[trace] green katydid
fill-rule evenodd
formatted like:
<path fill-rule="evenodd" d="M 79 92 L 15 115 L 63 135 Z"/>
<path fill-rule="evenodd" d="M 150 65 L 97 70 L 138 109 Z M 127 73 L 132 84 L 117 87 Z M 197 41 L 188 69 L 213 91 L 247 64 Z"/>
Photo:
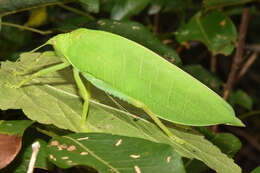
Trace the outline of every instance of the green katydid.
<path fill-rule="evenodd" d="M 39 48 L 48 44 L 52 45 L 58 57 L 60 57 L 63 63 L 41 70 L 35 73 L 30 77 L 25 79 L 17 86 L 18 88 L 33 78 L 42 75 L 62 69 L 69 66 L 73 67 L 74 77 L 80 93 L 84 101 L 83 108 L 82 122 L 85 123 L 88 110 L 88 101 L 90 98 L 90 93 L 85 87 L 80 77 L 80 73 L 90 82 L 98 88 L 135 106 L 144 110 L 168 136 L 172 136 L 171 132 L 163 125 L 157 117 L 179 124 L 197 126 L 203 126 L 221 124 L 221 123 L 230 125 L 243 126 L 242 122 L 236 118 L 233 110 L 231 106 L 215 93 L 207 87 L 176 66 L 165 60 L 150 50 L 134 42 L 120 36 L 107 32 L 80 28 L 69 33 L 60 34 L 52 38 Z"/>

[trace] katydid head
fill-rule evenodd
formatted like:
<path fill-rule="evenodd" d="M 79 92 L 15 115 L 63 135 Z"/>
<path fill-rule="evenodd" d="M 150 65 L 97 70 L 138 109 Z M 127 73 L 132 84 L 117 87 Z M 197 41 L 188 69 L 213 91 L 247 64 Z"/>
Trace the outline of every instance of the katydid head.
<path fill-rule="evenodd" d="M 54 37 L 47 41 L 47 45 L 48 44 L 52 45 L 55 51 L 55 52 L 59 57 L 66 58 L 64 55 L 65 55 L 68 50 L 68 46 L 69 48 L 75 41 L 79 40 L 82 34 L 85 33 L 86 33 L 86 29 L 82 28 L 80 28 L 78 29 L 68 33 L 60 34 Z"/>

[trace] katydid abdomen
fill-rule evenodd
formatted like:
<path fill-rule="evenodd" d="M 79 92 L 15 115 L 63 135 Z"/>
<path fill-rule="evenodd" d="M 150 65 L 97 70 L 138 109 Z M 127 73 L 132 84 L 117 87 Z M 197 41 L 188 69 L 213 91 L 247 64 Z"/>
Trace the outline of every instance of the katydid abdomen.
<path fill-rule="evenodd" d="M 231 106 L 215 93 L 207 87 L 176 66 L 165 60 L 150 50 L 134 42 L 120 36 L 106 32 L 86 29 L 78 29 L 71 33 L 58 35 L 51 40 L 56 52 L 64 57 L 81 73 L 89 74 L 96 79 L 102 82 L 112 88 L 102 87 L 104 91 L 117 96 L 124 100 L 130 102 L 124 96 L 128 97 L 143 103 L 155 114 L 161 118 L 176 123 L 187 125 L 203 126 L 223 123 L 234 125 L 242 125 L 241 121 L 237 119 Z M 116 91 L 118 94 L 111 93 L 111 88 Z M 67 44 L 61 44 L 67 41 Z M 95 82 L 91 82 L 95 85 Z"/>

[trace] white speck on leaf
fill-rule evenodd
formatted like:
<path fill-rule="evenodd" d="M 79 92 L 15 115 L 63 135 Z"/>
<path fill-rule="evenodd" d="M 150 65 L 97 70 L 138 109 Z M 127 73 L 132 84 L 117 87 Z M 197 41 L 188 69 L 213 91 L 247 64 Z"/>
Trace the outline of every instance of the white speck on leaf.
<path fill-rule="evenodd" d="M 59 143 L 56 139 L 54 142 L 53 140 L 50 144 L 50 146 L 55 146 L 59 145 Z"/>
<path fill-rule="evenodd" d="M 79 138 L 76 140 L 80 141 L 84 140 L 88 140 L 88 137 L 82 137 L 84 138 Z"/>
<path fill-rule="evenodd" d="M 122 139 L 119 139 L 115 145 L 116 146 L 117 146 L 121 145 L 122 141 Z"/>
<path fill-rule="evenodd" d="M 80 155 L 88 155 L 88 152 L 81 152 Z"/>
<path fill-rule="evenodd" d="M 97 23 L 102 26 L 106 24 L 104 21 L 101 20 L 100 19 Z"/>
<path fill-rule="evenodd" d="M 60 159 L 65 160 L 66 160 L 70 157 L 67 156 L 65 156 Z"/>
<path fill-rule="evenodd" d="M 72 151 L 76 150 L 76 147 L 73 145 L 72 145 L 68 147 L 67 150 L 68 151 Z"/>
<path fill-rule="evenodd" d="M 136 173 L 141 173 L 141 169 L 136 165 L 134 167 Z"/>
<path fill-rule="evenodd" d="M 135 159 L 140 158 L 140 155 L 136 155 L 132 154 L 131 156 L 130 154 L 130 157 Z"/>
<path fill-rule="evenodd" d="M 55 161 L 56 161 L 56 158 L 51 154 L 49 155 L 50 159 L 51 159 Z"/>
<path fill-rule="evenodd" d="M 139 30 L 141 28 L 137 26 L 132 26 L 132 29 L 135 30 Z"/>
<path fill-rule="evenodd" d="M 170 163 L 171 159 L 171 156 L 168 156 L 167 159 L 167 163 Z"/>

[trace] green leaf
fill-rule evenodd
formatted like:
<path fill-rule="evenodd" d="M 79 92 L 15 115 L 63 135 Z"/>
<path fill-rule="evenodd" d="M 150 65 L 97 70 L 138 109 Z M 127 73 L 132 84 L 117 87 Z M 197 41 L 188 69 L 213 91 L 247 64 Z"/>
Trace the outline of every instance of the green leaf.
<path fill-rule="evenodd" d="M 103 20 L 98 20 L 96 24 L 94 24 L 93 28 L 110 32 L 121 36 L 127 38 L 140 44 L 148 48 L 157 53 L 166 59 L 172 62 L 177 65 L 181 66 L 181 61 L 176 51 L 170 48 L 164 44 L 153 35 L 146 27 L 141 24 L 136 22 L 126 21 L 117 21 L 105 19 L 101 19 Z"/>
<path fill-rule="evenodd" d="M 145 173 L 154 172 L 159 172 L 166 173 L 173 172 L 180 173 L 185 172 L 182 162 L 179 157 L 172 149 L 169 145 L 152 142 L 144 139 L 129 137 L 108 134 L 98 133 L 81 133 L 77 134 L 73 134 L 60 137 L 58 136 L 52 139 L 48 146 L 49 159 L 60 168 L 69 168 L 73 166 L 82 165 L 94 168 L 99 172 L 106 173 L 116 172 L 117 173 L 124 173 L 141 172 Z"/>
<path fill-rule="evenodd" d="M 100 4 L 99 0 L 80 0 L 78 1 L 82 3 L 81 4 L 86 11 L 88 12 L 92 12 L 97 13 L 99 12 L 99 8 Z"/>
<path fill-rule="evenodd" d="M 260 166 L 256 167 L 253 171 L 250 172 L 253 173 L 260 173 Z"/>
<path fill-rule="evenodd" d="M 232 6 L 239 5 L 255 1 L 258 1 L 256 0 L 203 0 L 203 4 L 204 6 L 207 10 L 212 9 L 219 8 L 217 9 L 223 8 L 228 6 Z"/>
<path fill-rule="evenodd" d="M 183 69 L 197 79 L 201 82 L 209 87 L 213 90 L 218 93 L 221 93 L 221 88 L 223 84 L 223 83 L 218 77 L 214 75 L 210 72 L 200 65 L 187 65 L 183 67 Z"/>
<path fill-rule="evenodd" d="M 138 14 L 149 4 L 150 0 L 117 0 L 113 8 L 112 7 L 111 15 L 111 19 L 117 20 L 121 20 L 128 19 L 133 16 Z"/>
<path fill-rule="evenodd" d="M 231 92 L 229 99 L 230 104 L 234 106 L 236 104 L 240 105 L 240 106 L 245 108 L 249 110 L 252 110 L 253 105 L 253 101 L 251 97 L 248 94 L 241 90 L 238 90 L 234 92 Z"/>
<path fill-rule="evenodd" d="M 186 172 L 189 173 L 203 173 L 207 171 L 208 170 L 210 169 L 202 162 L 198 160 L 191 160 L 193 161 L 188 160 L 188 162 L 187 160 L 185 164 L 186 168 Z"/>
<path fill-rule="evenodd" d="M 30 83 L 19 89 L 14 89 L 7 86 L 11 84 L 16 84 L 27 76 L 23 76 L 13 75 L 14 71 L 23 71 L 24 69 L 33 68 L 32 71 L 36 71 L 42 68 L 46 67 L 50 64 L 57 64 L 60 59 L 55 56 L 53 52 L 46 52 L 42 53 L 26 53 L 21 55 L 20 61 L 13 63 L 7 61 L 2 63 L 0 74 L 0 109 L 22 109 L 27 117 L 44 124 L 53 124 L 59 128 L 68 129 L 75 132 L 85 132 L 85 129 L 80 126 L 81 120 L 82 103 L 80 98 L 72 76 L 72 72 L 70 68 L 41 77 L 35 79 Z M 127 112 L 109 106 L 108 102 L 111 102 L 102 91 L 92 89 L 92 98 L 90 102 L 87 125 L 93 132 L 103 132 L 132 137 L 144 138 L 155 142 L 166 143 L 172 146 L 181 156 L 193 159 L 194 158 L 202 161 L 214 170 L 225 173 L 238 173 L 242 171 L 233 161 L 225 155 L 215 146 L 206 140 L 199 134 L 189 129 L 171 128 L 172 132 L 177 136 L 186 142 L 181 144 L 171 139 L 167 136 L 154 124 L 144 119 L 139 118 Z"/>
<path fill-rule="evenodd" d="M 219 54 L 230 55 L 234 49 L 237 36 L 236 28 L 235 26 L 229 17 L 225 16 L 222 12 L 218 11 L 214 11 L 205 16 L 200 12 L 193 16 L 189 21 L 189 22 L 180 28 L 178 30 L 175 34 L 177 40 L 181 43 L 187 42 L 193 40 L 197 40 L 203 42 L 213 54 Z"/>
<path fill-rule="evenodd" d="M 212 132 L 208 129 L 204 127 L 196 127 L 196 129 L 200 132 L 205 135 L 205 137 L 209 140 L 214 144 L 220 148 L 222 152 L 226 154 L 230 157 L 234 157 L 235 154 L 241 149 L 242 145 L 242 144 L 238 137 L 237 137 L 230 133 L 218 133 L 216 134 Z"/>
<path fill-rule="evenodd" d="M 1 120 L 0 123 L 0 132 L 1 134 L 16 135 L 22 136 L 25 130 L 35 122 L 28 120 L 21 120 L 7 121 Z"/>
<path fill-rule="evenodd" d="M 153 0 L 152 2 L 151 0 L 151 5 L 149 9 L 148 14 L 152 15 L 156 14 L 160 11 L 164 12 L 175 11 L 180 11 L 184 9 L 186 5 L 190 2 L 186 0 L 176 0 L 172 1 L 166 0 Z"/>

